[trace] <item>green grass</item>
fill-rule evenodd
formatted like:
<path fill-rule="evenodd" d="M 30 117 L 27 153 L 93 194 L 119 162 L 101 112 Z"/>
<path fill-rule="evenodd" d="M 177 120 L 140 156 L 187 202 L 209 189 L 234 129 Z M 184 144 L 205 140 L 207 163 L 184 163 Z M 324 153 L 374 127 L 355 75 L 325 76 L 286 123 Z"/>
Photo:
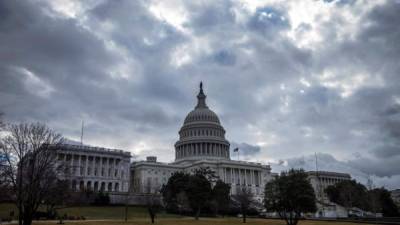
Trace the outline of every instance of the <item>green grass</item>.
<path fill-rule="evenodd" d="M 128 210 L 128 223 L 124 223 L 125 207 L 123 206 L 84 206 L 80 207 L 71 207 L 58 210 L 61 216 L 65 213 L 69 216 L 84 216 L 88 220 L 98 220 L 96 221 L 66 221 L 65 224 L 82 225 L 138 225 L 151 224 L 145 207 L 130 206 Z M 191 217 L 183 217 L 171 214 L 161 213 L 157 215 L 156 224 L 163 225 L 236 225 L 243 224 L 241 218 L 228 217 L 224 218 L 200 218 L 200 220 L 196 221 Z M 247 224 L 252 225 L 285 225 L 284 221 L 280 220 L 258 219 L 249 218 Z M 355 223 L 345 222 L 308 221 L 300 221 L 298 225 L 323 225 L 327 224 L 332 225 L 355 225 Z M 13 204 L 0 204 L 0 217 L 7 217 L 12 210 L 17 210 Z M 57 223 L 53 221 L 35 221 L 34 225 L 40 224 L 44 225 Z"/>
<path fill-rule="evenodd" d="M 116 220 L 121 219 L 121 220 L 125 218 L 125 206 L 83 206 L 79 207 L 71 207 L 59 209 L 56 211 L 61 215 L 67 214 L 68 216 L 72 216 L 76 217 L 79 216 L 83 216 L 87 219 L 112 219 Z M 146 207 L 130 206 L 128 208 L 128 219 L 141 218 L 148 217 L 148 213 Z M 9 216 L 11 211 L 15 211 L 15 219 L 17 215 L 17 210 L 14 204 L 2 203 L 4 204 L 0 204 L 0 218 L 5 218 Z M 159 213 L 157 217 L 164 218 L 176 218 L 181 217 L 173 214 Z"/>
<path fill-rule="evenodd" d="M 83 216 L 87 219 L 119 219 L 121 220 L 125 218 L 125 206 L 83 206 L 81 207 L 72 207 L 58 210 L 58 213 L 61 215 L 67 214 L 69 216 Z M 144 218 L 148 217 L 148 213 L 146 208 L 142 207 L 134 206 L 128 206 L 128 219 L 140 218 Z M 164 218 L 173 217 L 177 218 L 179 216 L 171 214 L 161 213 L 157 217 Z"/>
<path fill-rule="evenodd" d="M 17 210 L 15 204 L 7 203 L 1 203 L 0 206 L 0 218 L 4 218 L 9 217 L 11 211 L 14 211 L 16 215 L 17 214 Z"/>

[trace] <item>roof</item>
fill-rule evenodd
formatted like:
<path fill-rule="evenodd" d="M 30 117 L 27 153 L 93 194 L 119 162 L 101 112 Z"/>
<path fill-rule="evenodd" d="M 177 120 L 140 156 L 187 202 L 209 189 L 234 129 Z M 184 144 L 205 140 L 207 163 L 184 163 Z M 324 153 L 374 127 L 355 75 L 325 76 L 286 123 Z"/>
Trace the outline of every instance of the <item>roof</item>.
<path fill-rule="evenodd" d="M 120 155 L 126 157 L 131 157 L 131 153 L 127 151 L 125 151 L 118 149 L 113 149 L 101 147 L 84 145 L 63 144 L 62 144 L 55 146 L 58 149 L 56 150 L 67 151 L 94 152 L 98 153 Z"/>
<path fill-rule="evenodd" d="M 350 174 L 344 173 L 335 172 L 329 171 L 307 171 L 306 173 L 309 175 L 313 175 L 324 176 L 339 177 L 348 178 L 350 179 L 351 178 Z"/>

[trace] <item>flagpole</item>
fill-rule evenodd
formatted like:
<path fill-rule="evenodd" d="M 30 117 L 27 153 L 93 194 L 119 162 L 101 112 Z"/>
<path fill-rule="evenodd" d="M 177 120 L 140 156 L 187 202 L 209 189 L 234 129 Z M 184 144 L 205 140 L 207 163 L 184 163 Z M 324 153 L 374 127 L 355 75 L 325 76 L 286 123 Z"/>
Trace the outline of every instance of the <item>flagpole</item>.
<path fill-rule="evenodd" d="M 82 119 L 81 132 L 81 145 L 83 145 L 83 136 L 84 126 L 84 122 Z"/>

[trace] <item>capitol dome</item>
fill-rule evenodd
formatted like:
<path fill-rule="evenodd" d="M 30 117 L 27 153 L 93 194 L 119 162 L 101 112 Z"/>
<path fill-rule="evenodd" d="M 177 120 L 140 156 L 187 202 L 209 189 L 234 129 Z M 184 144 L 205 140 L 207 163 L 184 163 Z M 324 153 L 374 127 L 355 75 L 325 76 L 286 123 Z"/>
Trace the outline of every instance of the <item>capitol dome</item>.
<path fill-rule="evenodd" d="M 202 83 L 200 83 L 200 90 L 197 96 L 198 101 L 196 106 L 186 117 L 183 125 L 179 132 L 180 137 L 175 145 L 176 159 L 174 161 L 207 159 L 213 160 L 224 159 L 229 159 L 229 143 L 225 138 L 225 130 L 220 123 L 218 116 L 211 110 L 210 110 L 206 104 L 206 96 L 203 91 Z"/>

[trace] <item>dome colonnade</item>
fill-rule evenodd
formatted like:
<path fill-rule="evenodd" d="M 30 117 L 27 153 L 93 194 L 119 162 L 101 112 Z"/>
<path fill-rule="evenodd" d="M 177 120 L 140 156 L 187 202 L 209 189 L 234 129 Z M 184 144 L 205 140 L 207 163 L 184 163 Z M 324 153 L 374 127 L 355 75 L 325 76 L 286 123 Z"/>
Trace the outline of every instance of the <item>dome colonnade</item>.
<path fill-rule="evenodd" d="M 180 137 L 175 146 L 175 161 L 187 160 L 210 159 L 230 159 L 229 150 L 229 143 L 225 138 L 225 130 L 221 125 L 218 116 L 211 110 L 208 107 L 205 100 L 206 96 L 203 91 L 202 83 L 200 83 L 200 90 L 197 96 L 198 101 L 196 107 L 186 117 L 183 125 L 179 132 Z"/>

